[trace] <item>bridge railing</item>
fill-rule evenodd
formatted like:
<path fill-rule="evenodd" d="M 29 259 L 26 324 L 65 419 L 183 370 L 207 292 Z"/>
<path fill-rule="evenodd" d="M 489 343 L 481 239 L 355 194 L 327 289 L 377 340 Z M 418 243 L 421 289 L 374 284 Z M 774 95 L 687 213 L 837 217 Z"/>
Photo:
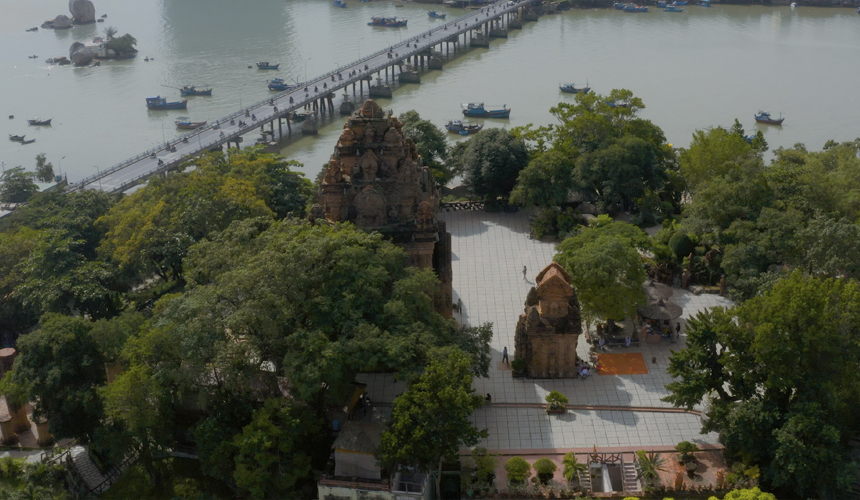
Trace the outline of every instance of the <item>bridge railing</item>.
<path fill-rule="evenodd" d="M 173 144 L 181 143 L 186 139 L 190 140 L 208 131 L 213 131 L 222 124 L 244 116 L 244 112 L 267 106 L 270 101 L 281 99 L 295 90 L 275 94 L 270 97 L 245 107 L 238 111 L 218 119 L 204 127 L 183 134 L 174 140 L 150 149 L 133 157 L 85 178 L 76 183 L 81 187 L 103 178 L 136 162 L 141 159 L 163 150 Z M 315 83 L 326 81 L 334 75 L 341 73 L 345 70 L 356 67 L 390 51 L 395 45 L 390 46 L 337 68 L 314 79 L 303 82 L 305 87 Z M 420 42 L 426 34 L 441 31 L 446 31 L 446 27 L 455 26 L 465 19 L 473 16 L 474 12 L 468 13 L 400 42 L 396 46 L 406 43 Z M 304 99 L 296 101 L 293 105 L 278 111 L 274 116 L 279 118 L 316 100 L 319 96 L 315 94 Z M 398 53 L 398 58 L 380 66 L 375 66 L 373 70 L 378 70 L 398 64 L 398 60 L 426 51 L 426 47 L 418 48 L 417 47 L 402 54 Z M 336 81 L 332 88 L 338 89 L 367 78 L 367 74 L 372 72 L 369 68 L 368 73 L 359 74 L 343 80 Z M 516 1 L 515 5 L 503 7 L 492 19 L 503 13 L 516 9 L 526 2 Z M 207 149 L 214 145 L 226 142 L 226 137 L 200 147 L 200 151 Z M 253 127 L 248 127 L 247 130 L 231 134 L 229 138 L 247 133 L 254 129 L 260 123 L 255 123 Z M 464 27 L 452 33 L 457 35 L 475 28 Z M 133 180 L 135 182 L 141 178 L 153 174 L 145 174 Z M 132 183 L 130 181 L 122 184 L 124 186 Z M 158 173 L 160 169 L 156 169 L 153 173 Z M 175 160 L 168 164 L 173 165 Z"/>

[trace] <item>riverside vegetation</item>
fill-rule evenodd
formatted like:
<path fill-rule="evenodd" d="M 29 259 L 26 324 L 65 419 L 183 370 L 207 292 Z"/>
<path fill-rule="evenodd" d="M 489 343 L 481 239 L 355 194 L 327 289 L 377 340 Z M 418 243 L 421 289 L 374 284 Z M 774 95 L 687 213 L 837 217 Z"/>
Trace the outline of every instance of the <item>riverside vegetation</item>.
<path fill-rule="evenodd" d="M 132 195 L 121 197 L 95 191 L 34 193 L 25 207 L 0 220 L 0 322 L 7 343 L 16 342 L 21 353 L 3 388 L 7 395 L 41 402 L 36 410 L 48 417 L 55 436 L 85 439 L 107 464 L 136 451 L 140 460 L 128 476 L 143 497 L 202 491 L 259 498 L 281 495 L 312 498 L 315 474 L 327 470 L 331 440 L 323 410 L 341 402 L 359 371 L 392 371 L 409 381 L 409 390 L 397 399 L 378 459 L 389 467 L 434 463 L 484 435 L 467 420 L 482 399 L 471 392 L 471 378 L 489 370 L 491 325 L 463 329 L 435 313 L 431 293 L 437 278 L 430 272 L 404 267 L 404 252 L 382 238 L 344 225 L 311 225 L 303 221 L 314 187 L 285 159 L 250 149 L 203 156 L 190 169 L 153 180 Z M 669 402 L 683 408 L 706 402 L 709 430 L 719 431 L 738 470 L 759 470 L 755 480 L 781 498 L 835 497 L 843 494 L 857 475 L 847 444 L 860 421 L 851 409 L 860 389 L 856 374 L 860 363 L 857 235 L 860 140 L 809 151 L 802 145 L 779 150 L 765 166 L 761 136 L 748 143 L 740 126 L 696 131 L 689 149 L 670 148 L 658 126 L 635 115 L 645 105 L 629 91 L 617 90 L 606 96 L 587 94 L 552 109 L 558 124 L 505 131 L 485 130 L 450 150 L 419 141 L 418 149 L 434 156 L 437 180 L 460 174 L 489 207 L 537 206 L 533 233 L 559 238 L 559 260 L 571 273 L 586 320 L 620 319 L 633 313 L 645 275 L 666 279 L 686 269 L 696 283 L 709 285 L 725 274 L 737 307 L 711 311 L 689 321 L 687 348 L 672 355 Z M 194 441 L 200 460 L 196 474 L 166 452 Z M 609 295 L 583 292 L 601 287 L 599 274 L 588 270 L 605 268 L 619 274 Z M 659 223 L 662 229 L 652 238 L 635 226 L 609 217 L 630 210 L 639 226 Z M 471 483 L 487 488 L 487 458 L 477 456 Z M 432 127 L 415 115 L 410 134 L 436 139 Z M 604 213 L 588 225 L 578 209 L 585 200 Z M 531 477 L 530 465 L 505 464 L 514 481 Z M 104 365 L 122 367 L 116 379 L 108 384 Z"/>

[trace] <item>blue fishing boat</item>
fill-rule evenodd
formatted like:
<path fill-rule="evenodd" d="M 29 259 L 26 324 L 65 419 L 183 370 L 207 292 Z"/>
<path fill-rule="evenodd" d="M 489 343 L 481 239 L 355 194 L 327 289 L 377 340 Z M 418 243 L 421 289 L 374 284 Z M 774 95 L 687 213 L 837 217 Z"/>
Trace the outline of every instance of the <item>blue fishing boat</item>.
<path fill-rule="evenodd" d="M 664 12 L 672 12 L 679 13 L 684 11 L 685 10 L 674 5 L 670 5 L 663 9 Z"/>
<path fill-rule="evenodd" d="M 711 5 L 710 0 L 701 0 L 695 3 L 698 5 L 704 7 L 711 7 Z"/>
<path fill-rule="evenodd" d="M 278 64 L 271 64 L 268 62 L 257 62 L 256 64 L 258 68 L 258 69 L 267 70 L 277 70 L 279 66 L 279 62 Z"/>
<path fill-rule="evenodd" d="M 212 96 L 212 89 L 210 88 L 204 89 L 195 87 L 195 86 L 188 85 L 180 88 L 180 92 L 182 96 Z"/>
<path fill-rule="evenodd" d="M 624 108 L 630 108 L 631 104 L 627 102 L 617 102 L 613 100 L 608 100 L 604 102 L 610 107 L 613 108 L 619 107 Z"/>
<path fill-rule="evenodd" d="M 369 26 L 388 27 L 403 27 L 407 26 L 408 20 L 404 19 L 399 20 L 395 17 L 372 17 L 372 21 L 368 24 Z"/>
<path fill-rule="evenodd" d="M 781 125 L 785 118 L 781 117 L 781 113 L 779 119 L 773 119 L 768 111 L 759 111 L 755 116 L 755 121 L 758 123 L 776 125 Z"/>
<path fill-rule="evenodd" d="M 332 4 L 336 7 L 345 8 L 347 7 L 347 4 L 342 0 L 334 0 Z"/>
<path fill-rule="evenodd" d="M 626 4 L 619 2 L 615 2 L 613 5 L 616 10 L 624 10 L 626 6 Z"/>
<path fill-rule="evenodd" d="M 688 5 L 688 1 L 686 0 L 675 0 L 677 1 L 673 1 L 671 5 L 678 6 L 684 6 Z"/>
<path fill-rule="evenodd" d="M 445 126 L 448 131 L 454 133 L 458 133 L 462 135 L 473 134 L 479 132 L 483 128 L 483 124 L 472 124 L 467 121 L 455 120 L 450 120 Z"/>
<path fill-rule="evenodd" d="M 428 15 L 430 18 L 439 19 L 445 19 L 447 15 L 446 13 L 438 13 L 435 11 L 428 11 Z"/>
<path fill-rule="evenodd" d="M 268 89 L 275 91 L 284 91 L 293 89 L 298 88 L 298 85 L 293 84 L 293 85 L 288 84 L 284 79 L 276 78 L 268 81 Z"/>
<path fill-rule="evenodd" d="M 624 10 L 625 12 L 634 13 L 639 13 L 648 12 L 648 7 L 639 5 L 634 5 L 633 4 L 625 6 Z"/>
<path fill-rule="evenodd" d="M 575 84 L 571 83 L 563 83 L 559 85 L 559 90 L 566 93 L 571 93 L 575 94 L 580 93 L 587 94 L 591 89 L 587 86 L 579 88 L 575 87 Z"/>
<path fill-rule="evenodd" d="M 665 8 L 667 6 L 667 2 L 665 0 L 661 0 L 657 2 L 657 7 L 661 8 Z"/>
<path fill-rule="evenodd" d="M 146 97 L 146 105 L 148 109 L 157 110 L 183 109 L 187 109 L 187 100 L 172 102 L 167 102 L 166 98 L 159 96 Z"/>
<path fill-rule="evenodd" d="M 756 137 L 756 135 L 748 135 L 743 137 L 746 142 L 751 144 Z"/>
<path fill-rule="evenodd" d="M 177 128 L 186 130 L 190 130 L 206 126 L 207 122 L 205 121 L 196 122 L 192 122 L 189 117 L 180 117 L 174 122 Z"/>
<path fill-rule="evenodd" d="M 504 105 L 499 109 L 486 109 L 484 103 L 469 103 L 461 106 L 465 109 L 462 110 L 463 116 L 489 118 L 508 118 L 512 110 Z"/>

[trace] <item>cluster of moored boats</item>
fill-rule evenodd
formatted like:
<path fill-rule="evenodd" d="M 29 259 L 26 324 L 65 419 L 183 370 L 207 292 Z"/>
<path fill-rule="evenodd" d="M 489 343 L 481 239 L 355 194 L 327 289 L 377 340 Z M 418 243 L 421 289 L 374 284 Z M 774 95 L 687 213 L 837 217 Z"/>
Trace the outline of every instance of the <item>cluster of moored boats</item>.
<path fill-rule="evenodd" d="M 688 5 L 688 0 L 677 0 L 670 3 L 664 0 L 661 0 L 657 2 L 656 6 L 666 12 L 672 12 L 679 13 L 684 11 L 683 6 Z M 633 13 L 641 13 L 648 12 L 648 7 L 646 6 L 633 3 L 628 3 L 616 2 L 613 7 L 617 10 Z M 706 7 L 711 7 L 710 0 L 700 0 L 696 2 L 696 5 Z"/>
<path fill-rule="evenodd" d="M 506 105 L 489 107 L 482 103 L 470 103 L 461 105 L 463 117 L 486 118 L 509 118 L 511 110 Z M 483 128 L 483 124 L 470 123 L 468 120 L 451 120 L 444 126 L 449 132 L 456 133 L 463 135 L 475 134 Z"/>
<path fill-rule="evenodd" d="M 26 139 L 26 135 L 9 134 L 9 139 L 14 142 L 18 142 L 22 144 L 29 144 L 34 143 L 37 139 Z M 52 119 L 47 119 L 36 118 L 32 119 L 28 119 L 27 121 L 29 125 L 34 126 L 51 126 Z M 11 114 L 9 117 L 11 119 L 15 117 Z"/>

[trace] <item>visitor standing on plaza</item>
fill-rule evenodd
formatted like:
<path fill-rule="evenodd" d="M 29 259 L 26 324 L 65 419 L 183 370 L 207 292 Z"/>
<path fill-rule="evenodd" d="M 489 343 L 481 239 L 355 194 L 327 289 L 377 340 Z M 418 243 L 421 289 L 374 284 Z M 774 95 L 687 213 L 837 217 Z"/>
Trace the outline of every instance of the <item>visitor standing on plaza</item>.
<path fill-rule="evenodd" d="M 522 271 L 523 275 L 523 278 L 526 282 L 527 280 L 527 268 L 528 267 L 524 266 Z"/>
<path fill-rule="evenodd" d="M 507 348 L 506 345 L 503 349 L 503 356 L 502 361 L 508 365 L 509 365 L 509 357 Z"/>

